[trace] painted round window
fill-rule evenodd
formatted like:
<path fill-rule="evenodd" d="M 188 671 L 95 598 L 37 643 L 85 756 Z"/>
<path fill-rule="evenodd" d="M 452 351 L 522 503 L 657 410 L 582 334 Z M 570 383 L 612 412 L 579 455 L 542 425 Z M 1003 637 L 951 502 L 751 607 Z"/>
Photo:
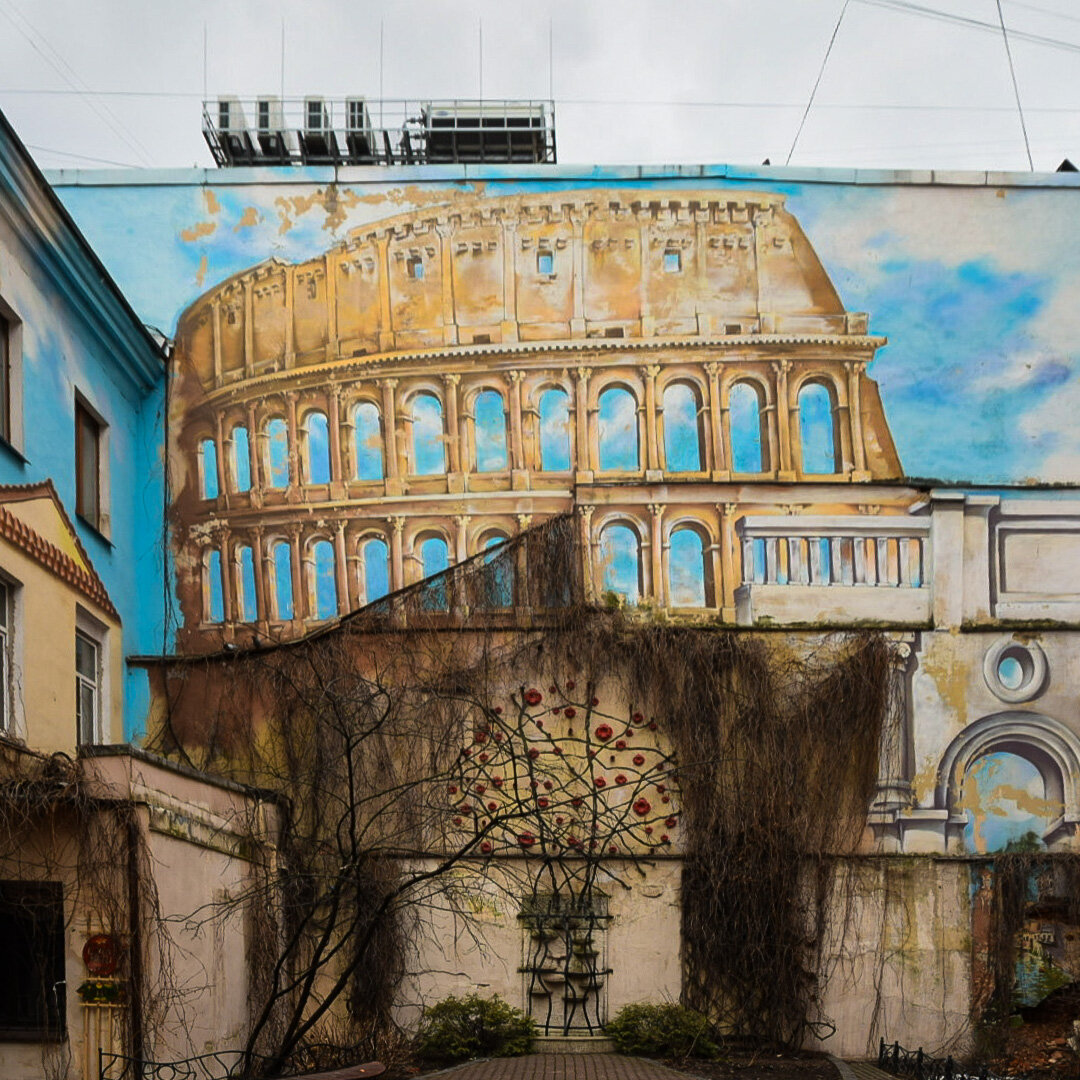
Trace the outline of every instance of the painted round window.
<path fill-rule="evenodd" d="M 1029 701 L 1041 693 L 1047 677 L 1047 662 L 1042 649 L 1034 642 L 1022 643 L 1012 639 L 1001 640 L 987 652 L 984 662 L 984 677 L 989 688 L 1000 700 L 1010 703 Z"/>

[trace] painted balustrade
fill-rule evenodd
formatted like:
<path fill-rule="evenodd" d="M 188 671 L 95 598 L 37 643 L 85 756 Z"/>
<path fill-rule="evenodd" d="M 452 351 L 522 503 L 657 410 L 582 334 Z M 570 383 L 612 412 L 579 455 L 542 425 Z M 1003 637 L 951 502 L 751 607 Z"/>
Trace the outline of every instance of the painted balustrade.
<path fill-rule="evenodd" d="M 886 516 L 860 514 L 841 517 L 801 516 L 744 516 L 736 526 L 742 557 L 742 587 L 736 591 L 737 622 L 748 624 L 763 621 L 804 623 L 830 618 L 840 621 L 890 621 L 922 623 L 929 619 L 930 605 L 929 555 L 930 519 L 904 515 Z M 884 599 L 887 589 L 894 591 L 896 599 Z M 823 590 L 830 589 L 829 599 L 823 599 Z"/>

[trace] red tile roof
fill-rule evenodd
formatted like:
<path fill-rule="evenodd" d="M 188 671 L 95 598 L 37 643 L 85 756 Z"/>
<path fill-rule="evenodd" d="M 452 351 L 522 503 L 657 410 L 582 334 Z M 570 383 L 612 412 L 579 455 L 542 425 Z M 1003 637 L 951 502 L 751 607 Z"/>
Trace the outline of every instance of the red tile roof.
<path fill-rule="evenodd" d="M 0 538 L 8 540 L 60 579 L 77 589 L 119 623 L 120 617 L 80 540 L 74 527 L 51 481 L 47 479 L 42 482 L 24 485 L 0 485 Z M 42 536 L 3 504 L 26 501 L 43 497 L 51 498 L 84 563 L 85 567 Z"/>

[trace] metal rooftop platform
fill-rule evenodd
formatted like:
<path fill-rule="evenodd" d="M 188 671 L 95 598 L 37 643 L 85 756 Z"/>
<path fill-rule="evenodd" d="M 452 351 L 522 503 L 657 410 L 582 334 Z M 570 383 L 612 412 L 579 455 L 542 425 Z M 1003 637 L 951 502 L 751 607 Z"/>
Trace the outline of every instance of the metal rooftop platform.
<path fill-rule="evenodd" d="M 386 165 L 488 163 L 556 163 L 554 102 L 529 100 L 373 101 L 358 96 L 335 101 L 315 96 L 299 98 L 261 97 L 250 99 L 224 96 L 203 103 L 203 134 L 218 167 L 314 165 Z"/>

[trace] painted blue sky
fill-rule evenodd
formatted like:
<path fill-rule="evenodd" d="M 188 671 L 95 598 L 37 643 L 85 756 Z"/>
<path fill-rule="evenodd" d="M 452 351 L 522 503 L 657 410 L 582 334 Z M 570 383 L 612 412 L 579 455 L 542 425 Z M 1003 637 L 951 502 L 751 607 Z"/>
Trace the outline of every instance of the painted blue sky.
<path fill-rule="evenodd" d="M 848 310 L 869 312 L 871 332 L 889 337 L 869 371 L 880 387 L 888 420 L 907 475 L 984 483 L 1080 480 L 1080 305 L 1080 191 L 945 186 L 733 183 L 727 185 L 782 192 L 829 273 Z M 194 184 L 133 186 L 127 185 L 60 187 L 58 192 L 144 320 L 171 333 L 180 311 L 212 284 L 264 259 L 303 260 L 340 241 L 351 227 L 410 209 L 432 193 L 417 186 L 344 188 L 329 205 L 316 186 L 247 186 L 204 188 Z M 488 183 L 491 194 L 570 186 L 596 186 L 603 174 L 585 184 Z M 666 190 L 689 185 L 673 178 L 655 183 Z M 493 468 L 503 449 L 484 446 Z"/>

